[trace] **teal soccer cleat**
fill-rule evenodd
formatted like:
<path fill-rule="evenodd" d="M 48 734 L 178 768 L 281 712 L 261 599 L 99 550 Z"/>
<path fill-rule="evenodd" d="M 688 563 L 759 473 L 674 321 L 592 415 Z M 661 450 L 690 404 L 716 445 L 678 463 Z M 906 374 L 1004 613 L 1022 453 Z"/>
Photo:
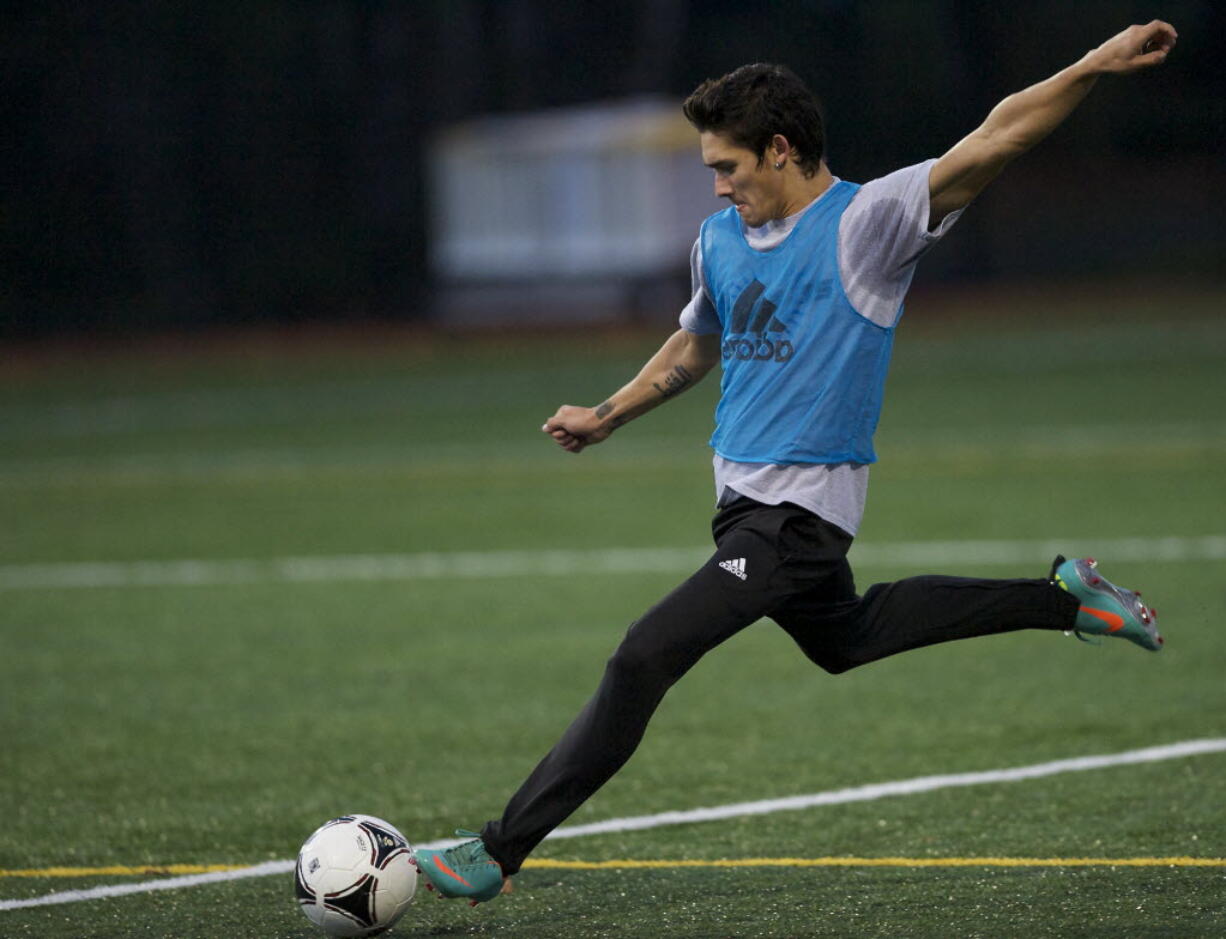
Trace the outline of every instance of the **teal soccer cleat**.
<path fill-rule="evenodd" d="M 427 888 L 435 890 L 445 898 L 463 897 L 470 900 L 471 905 L 492 899 L 502 891 L 504 880 L 501 867 L 488 853 L 478 834 L 460 828 L 455 834 L 475 839 L 445 850 L 418 850 L 415 854 L 419 870 L 427 876 Z"/>
<path fill-rule="evenodd" d="M 1119 636 L 1153 652 L 1161 651 L 1164 641 L 1156 627 L 1156 611 L 1146 607 L 1142 601 L 1140 593 L 1115 586 L 1097 572 L 1097 562 L 1092 558 L 1068 560 L 1059 555 L 1053 564 L 1050 580 L 1073 595 L 1081 604 L 1075 623 L 1074 632 L 1081 638 L 1081 634 Z"/>

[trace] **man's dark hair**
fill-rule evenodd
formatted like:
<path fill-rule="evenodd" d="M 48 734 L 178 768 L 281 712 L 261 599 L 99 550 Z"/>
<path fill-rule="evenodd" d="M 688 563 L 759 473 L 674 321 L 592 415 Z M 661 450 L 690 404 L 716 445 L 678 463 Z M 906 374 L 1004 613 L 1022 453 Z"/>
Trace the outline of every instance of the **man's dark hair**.
<path fill-rule="evenodd" d="M 782 134 L 794 148 L 796 160 L 805 176 L 810 176 L 817 172 L 824 150 L 823 122 L 818 99 L 790 69 L 782 65 L 758 63 L 743 66 L 718 79 L 708 79 L 698 86 L 683 104 L 683 111 L 688 121 L 700 132 L 709 131 L 725 135 L 735 144 L 750 150 L 759 156 L 759 166 L 774 134 Z"/>

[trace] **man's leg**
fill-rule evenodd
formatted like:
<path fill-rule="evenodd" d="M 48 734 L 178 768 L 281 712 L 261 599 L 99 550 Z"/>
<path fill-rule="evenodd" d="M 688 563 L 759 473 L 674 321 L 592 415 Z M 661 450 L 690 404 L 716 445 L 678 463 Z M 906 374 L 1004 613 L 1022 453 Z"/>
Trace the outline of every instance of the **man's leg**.
<path fill-rule="evenodd" d="M 937 643 L 1031 628 L 1073 630 L 1080 604 L 1077 599 L 1048 579 L 985 579 L 929 575 L 873 585 L 862 597 L 856 594 L 852 573 L 844 555 L 831 564 L 831 551 L 841 546 L 844 554 L 852 541 L 849 535 L 814 514 L 793 517 L 780 539 L 780 550 L 790 559 L 784 569 L 794 570 L 797 584 L 802 584 L 806 568 L 830 573 L 801 587 L 771 615 L 816 663 L 833 674 L 899 653 Z"/>
<path fill-rule="evenodd" d="M 779 616 L 781 624 L 822 667 L 836 673 L 912 649 L 943 642 L 1033 628 L 1055 630 L 1072 630 L 1079 606 L 1077 599 L 1045 580 L 995 580 L 929 575 L 874 585 L 858 601 L 833 616 L 797 618 L 795 608 Z"/>
<path fill-rule="evenodd" d="M 631 626 L 624 640 L 609 660 L 598 689 L 550 753 L 539 764 L 509 802 L 501 819 L 487 823 L 480 837 L 507 876 L 517 871 L 530 851 L 621 768 L 638 746 L 649 720 L 668 689 L 708 651 L 768 613 L 777 603 L 770 576 L 779 559 L 770 539 L 751 527 L 735 529 L 719 539 L 719 550 L 699 570 Z"/>

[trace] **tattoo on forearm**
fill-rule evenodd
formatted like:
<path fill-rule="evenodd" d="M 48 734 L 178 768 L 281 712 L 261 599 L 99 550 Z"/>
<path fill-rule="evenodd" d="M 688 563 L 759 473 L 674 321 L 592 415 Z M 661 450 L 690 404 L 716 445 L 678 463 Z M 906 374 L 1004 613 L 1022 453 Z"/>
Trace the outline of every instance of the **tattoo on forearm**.
<path fill-rule="evenodd" d="M 652 383 L 653 388 L 665 399 L 669 398 L 681 392 L 693 382 L 693 376 L 683 365 L 677 365 L 663 378 L 663 383 L 657 382 Z M 611 400 L 607 400 L 595 408 L 594 413 L 596 418 L 603 421 L 608 419 L 607 426 L 614 430 L 631 420 L 632 414 L 623 414 L 609 418 L 615 408 Z"/>
<path fill-rule="evenodd" d="M 683 365 L 676 365 L 672 371 L 665 377 L 663 387 L 658 383 L 653 383 L 653 387 L 665 398 L 673 396 L 681 392 L 692 383 L 693 377 Z"/>
<path fill-rule="evenodd" d="M 599 405 L 595 410 L 595 416 L 600 419 L 606 418 L 614 410 L 614 406 L 609 400 Z M 610 429 L 616 429 L 628 422 L 630 418 L 626 415 L 619 415 L 608 422 Z"/>

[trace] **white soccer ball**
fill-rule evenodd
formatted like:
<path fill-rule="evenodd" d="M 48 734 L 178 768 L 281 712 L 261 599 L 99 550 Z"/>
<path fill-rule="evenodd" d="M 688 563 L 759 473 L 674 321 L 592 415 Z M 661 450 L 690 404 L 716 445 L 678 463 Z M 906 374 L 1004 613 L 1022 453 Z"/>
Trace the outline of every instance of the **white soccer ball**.
<path fill-rule="evenodd" d="M 411 845 L 395 827 L 380 818 L 355 814 L 334 819 L 324 824 L 309 837 L 300 850 L 295 872 L 295 892 L 297 900 L 306 917 L 331 936 L 348 937 L 373 936 L 391 927 L 406 911 L 416 892 L 418 870 Z"/>

